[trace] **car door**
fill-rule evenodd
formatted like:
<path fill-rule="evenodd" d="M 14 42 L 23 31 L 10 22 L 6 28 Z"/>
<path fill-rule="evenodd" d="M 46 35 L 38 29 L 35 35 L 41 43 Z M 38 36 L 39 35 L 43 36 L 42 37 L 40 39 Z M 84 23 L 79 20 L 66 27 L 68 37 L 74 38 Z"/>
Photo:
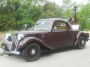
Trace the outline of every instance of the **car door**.
<path fill-rule="evenodd" d="M 47 43 L 51 46 L 51 47 L 56 48 L 67 46 L 69 46 L 71 43 L 71 36 L 69 30 L 68 30 L 66 22 L 62 21 L 58 21 L 54 22 L 52 33 L 51 31 L 48 35 Z"/>

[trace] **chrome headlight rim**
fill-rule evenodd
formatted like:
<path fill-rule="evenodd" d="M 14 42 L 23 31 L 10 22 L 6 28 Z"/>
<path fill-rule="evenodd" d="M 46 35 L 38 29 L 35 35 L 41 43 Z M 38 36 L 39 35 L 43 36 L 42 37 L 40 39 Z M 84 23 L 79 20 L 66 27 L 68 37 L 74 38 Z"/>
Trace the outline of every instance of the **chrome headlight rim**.
<path fill-rule="evenodd" d="M 13 36 L 9 33 L 8 32 L 5 36 L 6 41 L 8 38 L 8 37 Z"/>
<path fill-rule="evenodd" d="M 17 39 L 18 37 L 18 41 L 19 41 L 24 38 L 24 35 L 22 34 L 18 34 Z"/>

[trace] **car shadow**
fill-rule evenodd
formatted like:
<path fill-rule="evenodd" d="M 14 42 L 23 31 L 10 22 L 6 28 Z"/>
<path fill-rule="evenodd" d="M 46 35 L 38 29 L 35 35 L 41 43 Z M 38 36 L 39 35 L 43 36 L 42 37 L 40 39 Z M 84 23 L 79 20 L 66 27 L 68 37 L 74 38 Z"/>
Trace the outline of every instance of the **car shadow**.
<path fill-rule="evenodd" d="M 17 61 L 18 60 L 20 62 L 26 62 L 26 61 L 21 54 L 12 54 L 7 57 L 10 59 L 12 58 L 12 60 Z"/>
<path fill-rule="evenodd" d="M 64 52 L 72 50 L 76 50 L 76 48 L 72 47 L 64 47 L 66 48 L 62 48 L 49 51 L 42 51 L 39 59 L 43 58 L 44 57 L 51 56 L 53 54 L 57 53 Z M 18 61 L 22 62 L 26 62 L 22 55 L 20 54 L 12 54 L 8 56 L 8 58 L 12 58 L 13 60 L 18 59 L 20 59 Z"/>
<path fill-rule="evenodd" d="M 42 51 L 40 57 L 37 61 L 40 59 L 52 56 L 52 54 L 63 53 L 68 51 L 77 50 L 79 50 L 75 47 L 71 47 L 73 46 L 69 47 L 66 47 L 62 48 L 49 51 Z M 19 62 L 26 62 L 26 61 L 21 54 L 12 54 L 7 58 L 10 58 L 11 59 L 12 57 L 12 60 L 18 61 L 14 59 L 18 59 Z"/>
<path fill-rule="evenodd" d="M 70 46 L 72 47 L 66 47 L 53 50 L 49 51 L 44 51 L 41 53 L 41 57 L 49 56 L 56 53 L 64 52 L 72 50 L 77 50 L 77 48 L 75 47 Z"/>

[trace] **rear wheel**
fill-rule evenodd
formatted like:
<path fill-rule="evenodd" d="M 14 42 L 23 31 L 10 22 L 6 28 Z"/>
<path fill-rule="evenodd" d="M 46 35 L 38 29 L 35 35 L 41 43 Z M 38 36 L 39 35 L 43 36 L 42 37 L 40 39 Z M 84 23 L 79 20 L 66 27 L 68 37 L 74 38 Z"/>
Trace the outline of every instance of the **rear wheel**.
<path fill-rule="evenodd" d="M 78 41 L 77 46 L 80 50 L 81 49 L 85 48 L 86 42 L 86 38 L 83 36 L 81 36 Z"/>
<path fill-rule="evenodd" d="M 41 53 L 41 50 L 38 44 L 36 43 L 32 43 L 26 47 L 22 52 L 23 57 L 28 61 L 31 62 L 29 61 L 34 61 L 38 59 Z"/>

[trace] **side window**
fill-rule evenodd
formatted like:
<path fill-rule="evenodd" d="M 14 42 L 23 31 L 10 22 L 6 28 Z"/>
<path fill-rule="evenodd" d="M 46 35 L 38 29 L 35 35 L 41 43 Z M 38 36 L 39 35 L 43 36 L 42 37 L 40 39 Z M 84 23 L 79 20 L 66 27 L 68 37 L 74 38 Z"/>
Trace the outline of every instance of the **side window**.
<path fill-rule="evenodd" d="M 65 23 L 60 21 L 61 22 L 55 22 L 54 30 L 57 31 L 64 31 L 68 28 L 67 27 Z"/>

